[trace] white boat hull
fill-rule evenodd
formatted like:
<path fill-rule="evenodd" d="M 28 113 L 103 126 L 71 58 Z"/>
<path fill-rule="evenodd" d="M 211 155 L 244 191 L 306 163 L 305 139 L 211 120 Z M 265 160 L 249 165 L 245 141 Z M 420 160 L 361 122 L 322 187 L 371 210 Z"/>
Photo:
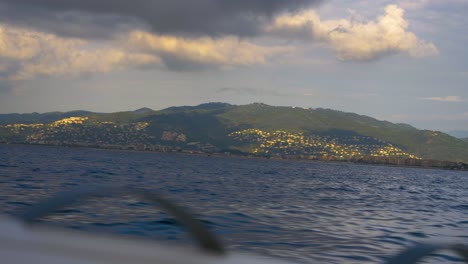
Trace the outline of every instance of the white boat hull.
<path fill-rule="evenodd" d="M 241 263 L 262 264 L 270 263 L 275 264 L 285 263 L 274 259 L 238 254 L 230 254 L 218 255 L 206 253 L 198 249 L 164 245 L 148 239 L 140 239 L 114 235 L 90 234 L 82 232 L 39 226 L 27 226 L 14 219 L 2 217 L 0 221 L 0 256 L 2 263 L 9 264 L 41 263 L 56 264 L 142 264 L 179 264 L 208 264 L 212 263 L 223 264 L 237 264 Z"/>

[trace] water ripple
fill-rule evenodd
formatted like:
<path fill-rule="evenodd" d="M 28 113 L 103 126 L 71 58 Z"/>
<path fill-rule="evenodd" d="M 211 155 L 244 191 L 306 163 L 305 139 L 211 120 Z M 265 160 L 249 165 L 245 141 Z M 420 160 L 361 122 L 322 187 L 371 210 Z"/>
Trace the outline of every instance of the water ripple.
<path fill-rule="evenodd" d="M 52 193 L 97 185 L 116 184 L 144 187 L 165 194 L 192 211 L 225 242 L 230 250 L 241 250 L 309 263 L 378 263 L 405 247 L 424 241 L 468 243 L 468 173 L 462 172 L 385 167 L 362 166 L 313 162 L 205 157 L 201 156 L 29 146 L 0 145 L 0 205 L 4 214 L 28 208 L 37 200 L 49 197 Z M 97 199 L 60 210 L 42 221 L 84 231 L 99 231 L 148 237 L 180 243 L 191 243 L 184 229 L 172 218 L 149 203 L 127 196 L 113 199 Z M 432 255 L 425 263 L 460 263 L 460 258 L 445 252 Z"/>

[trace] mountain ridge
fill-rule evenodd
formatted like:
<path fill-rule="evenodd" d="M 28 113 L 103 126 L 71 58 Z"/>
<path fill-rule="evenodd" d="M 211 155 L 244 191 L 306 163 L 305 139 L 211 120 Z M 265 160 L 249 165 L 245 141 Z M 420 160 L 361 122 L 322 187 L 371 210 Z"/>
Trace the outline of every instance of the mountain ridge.
<path fill-rule="evenodd" d="M 59 126 L 52 127 L 51 124 L 63 121 L 75 130 L 75 135 L 81 135 L 80 140 L 89 143 L 94 143 L 90 140 L 93 129 L 106 133 L 107 137 L 128 137 L 127 141 L 121 139 L 113 141 L 102 136 L 97 142 L 125 144 L 135 143 L 156 144 L 162 143 L 186 147 L 188 143 L 210 144 L 217 149 L 229 149 L 260 153 L 264 155 L 291 155 L 301 154 L 348 156 L 352 153 L 370 154 L 374 155 L 370 147 L 365 152 L 360 141 L 367 142 L 387 155 L 392 152 L 428 159 L 446 160 L 468 162 L 468 142 L 439 131 L 420 130 L 410 125 L 391 122 L 353 113 L 322 108 L 306 108 L 283 106 L 273 106 L 261 103 L 256 103 L 245 105 L 235 105 L 217 102 L 190 106 L 175 106 L 156 111 L 149 108 L 111 113 L 98 113 L 83 111 L 19 114 L 0 114 L 0 139 L 7 142 L 13 138 L 18 141 L 34 141 L 47 142 L 54 139 L 52 130 L 63 131 L 63 137 L 73 142 L 79 140 L 67 135 L 66 130 Z M 42 123 L 43 127 L 29 128 L 25 126 L 14 133 L 13 124 L 33 125 Z M 331 149 L 333 144 L 340 146 L 341 150 Z M 305 143 L 300 144 L 295 142 L 295 138 Z M 135 140 L 135 135 L 145 140 Z M 398 150 L 388 152 L 391 147 Z M 319 147 L 322 144 L 329 147 Z M 124 129 L 131 129 L 124 133 Z M 282 131 L 288 135 L 277 132 Z"/>

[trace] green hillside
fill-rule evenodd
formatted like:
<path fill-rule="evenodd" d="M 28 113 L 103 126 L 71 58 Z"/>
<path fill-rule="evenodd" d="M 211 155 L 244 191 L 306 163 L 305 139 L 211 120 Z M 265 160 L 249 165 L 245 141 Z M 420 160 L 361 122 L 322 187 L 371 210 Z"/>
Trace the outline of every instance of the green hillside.
<path fill-rule="evenodd" d="M 263 129 L 268 131 L 281 130 L 285 130 L 312 133 L 324 133 L 334 134 L 338 131 L 341 133 L 356 133 L 360 135 L 374 137 L 396 145 L 407 151 L 427 159 L 466 161 L 468 160 L 468 142 L 440 132 L 425 130 L 419 130 L 407 124 L 396 124 L 386 121 L 381 121 L 367 116 L 327 109 L 308 109 L 288 107 L 276 107 L 263 104 L 250 104 L 252 105 L 240 106 L 225 112 L 219 116 L 227 124 L 231 126 L 249 127 Z"/>
<path fill-rule="evenodd" d="M 196 106 L 172 107 L 158 111 L 146 108 L 130 111 L 105 114 L 84 111 L 22 114 L 14 114 L 0 115 L 0 141 L 11 142 L 86 144 L 122 145 L 137 144 L 153 145 L 157 144 L 177 146 L 183 148 L 190 146 L 213 146 L 219 150 L 226 149 L 238 150 L 256 153 L 284 155 L 309 155 L 348 157 L 352 155 L 379 155 L 407 157 L 468 162 L 468 140 L 456 138 L 441 132 L 417 129 L 407 124 L 397 124 L 386 121 L 382 121 L 366 116 L 334 110 L 275 106 L 258 103 L 238 106 L 224 103 L 209 103 Z"/>
<path fill-rule="evenodd" d="M 174 107 L 169 109 L 171 113 L 183 112 L 202 112 L 216 116 L 218 120 L 224 124 L 226 132 L 249 128 L 255 128 L 267 131 L 281 130 L 311 134 L 355 134 L 377 138 L 396 145 L 407 151 L 423 158 L 430 159 L 462 161 L 468 161 L 468 146 L 467 141 L 453 137 L 441 132 L 417 129 L 407 124 L 396 124 L 386 121 L 382 121 L 366 116 L 328 109 L 305 109 L 301 108 L 272 106 L 259 103 L 239 106 L 225 105 L 216 108 L 211 105 L 194 107 Z"/>

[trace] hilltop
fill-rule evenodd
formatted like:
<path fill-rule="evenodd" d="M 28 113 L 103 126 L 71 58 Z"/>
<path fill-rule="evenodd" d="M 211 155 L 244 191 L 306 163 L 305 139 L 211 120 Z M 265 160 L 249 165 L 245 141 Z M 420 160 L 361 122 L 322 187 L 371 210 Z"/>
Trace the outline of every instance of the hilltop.
<path fill-rule="evenodd" d="M 354 159 L 366 156 L 376 157 L 448 160 L 458 162 L 468 162 L 468 141 L 456 138 L 442 132 L 418 129 L 406 124 L 397 124 L 358 114 L 320 108 L 303 108 L 279 106 L 272 106 L 260 103 L 245 105 L 234 105 L 223 103 L 209 103 L 196 106 L 172 107 L 157 111 L 148 108 L 114 113 L 98 113 L 83 111 L 22 114 L 0 114 L 0 141 L 22 143 L 79 145 L 146 148 L 167 148 L 197 151 L 242 153 L 265 156 L 297 156 L 321 159 Z"/>

